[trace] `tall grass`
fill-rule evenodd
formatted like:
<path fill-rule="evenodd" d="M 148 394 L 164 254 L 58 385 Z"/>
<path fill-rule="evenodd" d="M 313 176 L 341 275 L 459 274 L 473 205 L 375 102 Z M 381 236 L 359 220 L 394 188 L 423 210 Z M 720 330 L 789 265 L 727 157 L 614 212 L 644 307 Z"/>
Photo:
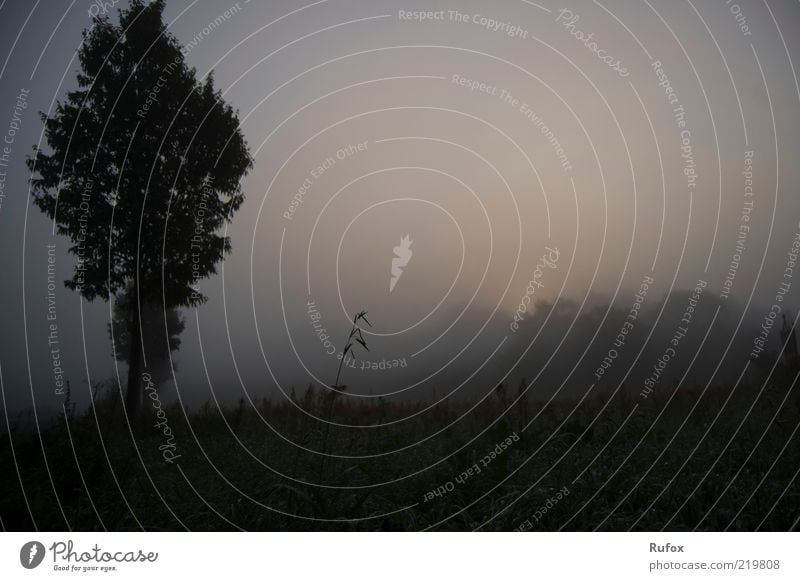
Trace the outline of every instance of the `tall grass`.
<path fill-rule="evenodd" d="M 520 400 L 496 423 L 511 398 L 499 393 L 480 402 L 451 400 L 415 417 L 383 428 L 356 429 L 334 426 L 323 433 L 318 422 L 294 405 L 342 424 L 367 425 L 402 420 L 426 408 L 432 402 L 391 399 L 342 398 L 332 408 L 326 391 L 309 391 L 296 402 L 257 399 L 254 406 L 217 407 L 209 404 L 189 414 L 175 404 L 167 410 L 183 455 L 179 468 L 164 463 L 158 450 L 160 439 L 155 431 L 130 440 L 116 390 L 109 390 L 96 400 L 97 421 L 91 412 L 59 420 L 38 435 L 15 428 L 0 437 L 0 518 L 7 529 L 84 530 L 139 530 L 225 529 L 292 530 L 417 530 L 432 526 L 439 530 L 470 530 L 486 522 L 487 530 L 511 530 L 530 517 L 557 491 L 568 485 L 571 493 L 535 524 L 535 530 L 590 530 L 601 524 L 601 530 L 653 530 L 666 526 L 668 530 L 787 530 L 800 515 L 800 447 L 795 429 L 800 413 L 798 388 L 779 382 L 766 388 L 718 386 L 704 392 L 701 387 L 662 392 L 644 403 L 632 392 L 590 395 L 576 408 L 578 401 L 562 400 L 550 404 L 534 399 Z M 478 461 L 513 430 L 521 439 L 480 473 L 441 498 L 423 503 L 424 494 L 448 481 Z M 327 461 L 322 487 L 318 487 L 319 456 L 300 449 L 336 451 Z"/>
<path fill-rule="evenodd" d="M 317 482 L 319 484 L 323 481 L 324 472 L 328 450 L 328 441 L 335 402 L 339 395 L 346 391 L 346 386 L 340 383 L 343 366 L 344 361 L 353 350 L 355 344 L 360 344 L 365 350 L 369 351 L 361 329 L 358 324 L 362 321 L 371 327 L 371 323 L 366 319 L 367 311 L 360 311 L 354 315 L 352 326 L 345 344 L 341 352 L 341 357 L 337 372 L 336 378 L 327 396 L 328 400 L 325 428 L 322 447 L 319 472 Z"/>

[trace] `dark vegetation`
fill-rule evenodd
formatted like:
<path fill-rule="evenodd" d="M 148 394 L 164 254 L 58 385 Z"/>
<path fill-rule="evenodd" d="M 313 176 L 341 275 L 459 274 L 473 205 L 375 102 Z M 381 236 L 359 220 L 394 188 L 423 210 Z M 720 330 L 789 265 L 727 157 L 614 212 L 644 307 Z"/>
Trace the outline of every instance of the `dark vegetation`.
<path fill-rule="evenodd" d="M 76 257 L 76 267 L 67 287 L 80 293 L 87 300 L 116 300 L 112 332 L 126 331 L 118 343 L 126 345 L 128 355 L 116 354 L 129 365 L 125 408 L 129 417 L 136 417 L 143 398 L 141 372 L 146 359 L 142 322 L 154 313 L 174 313 L 174 308 L 200 305 L 207 299 L 199 290 L 198 281 L 215 273 L 217 265 L 231 249 L 230 238 L 219 233 L 244 201 L 241 181 L 253 164 L 235 110 L 221 98 L 211 75 L 197 80 L 197 72 L 186 63 L 179 41 L 167 31 L 163 21 L 164 0 L 133 0 L 128 9 L 120 11 L 119 24 L 113 24 L 107 16 L 95 17 L 78 52 L 80 67 L 77 90 L 68 92 L 52 117 L 43 116 L 47 146 L 28 159 L 34 204 L 53 221 L 58 233 L 71 239 L 70 253 Z"/>
<path fill-rule="evenodd" d="M 471 530 L 484 524 L 484 530 L 512 530 L 529 521 L 533 530 L 725 530 L 786 530 L 799 527 L 800 503 L 798 424 L 800 393 L 782 379 L 763 387 L 663 388 L 647 401 L 635 393 L 602 391 L 553 405 L 518 397 L 517 389 L 497 389 L 481 404 L 446 402 L 409 419 L 378 428 L 341 428 L 311 418 L 331 416 L 333 423 L 367 425 L 403 420 L 428 406 L 422 402 L 391 402 L 330 396 L 312 390 L 282 403 L 260 400 L 222 409 L 209 405 L 187 413 L 177 404 L 165 409 L 180 457 L 173 463 L 165 462 L 159 449 L 165 442 L 162 431 L 151 426 L 157 418 L 148 404 L 133 443 L 116 390 L 99 396 L 93 410 L 79 416 L 69 413 L 38 434 L 14 430 L 0 437 L 1 518 L 6 529 L 85 530 L 216 530 L 220 529 L 297 530 Z M 474 475 L 455 480 L 514 432 L 520 438 Z M 325 446 L 335 456 L 379 456 L 371 458 L 328 458 L 321 472 L 321 456 L 302 449 L 320 450 Z M 540 510 L 565 485 L 570 492 L 542 514 Z M 426 502 L 425 495 L 449 482 L 454 486 Z"/>
<path fill-rule="evenodd" d="M 731 384 L 725 365 L 714 388 L 678 386 L 665 380 L 647 400 L 636 390 L 597 388 L 585 396 L 560 397 L 553 403 L 531 397 L 525 386 L 497 386 L 483 400 L 430 402 L 356 398 L 346 392 L 340 365 L 333 387 L 275 401 L 242 399 L 235 407 L 205 406 L 197 410 L 161 403 L 157 386 L 171 376 L 169 354 L 178 349 L 183 323 L 178 309 L 204 303 L 197 282 L 213 274 L 232 244 L 220 231 L 245 200 L 240 182 L 252 165 L 235 111 L 223 101 L 210 76 L 199 81 L 162 21 L 163 2 L 133 0 L 116 25 L 97 17 L 81 48 L 78 84 L 45 123 L 48 150 L 38 150 L 30 160 L 34 202 L 70 240 L 78 264 L 67 286 L 87 299 L 113 300 L 111 331 L 116 358 L 128 365 L 127 383 L 94 387 L 90 408 L 78 412 L 68 392 L 59 418 L 18 417 L 0 437 L 0 524 L 6 530 L 215 530 L 240 528 L 258 530 L 509 530 L 522 527 L 537 530 L 785 530 L 799 527 L 800 497 L 798 429 L 800 394 L 788 376 L 771 376 L 766 383 Z M 580 320 L 573 341 L 585 341 L 604 315 L 598 309 Z M 538 383 L 553 386 L 577 367 L 566 357 Z M 592 373 L 611 341 L 598 340 L 582 374 Z M 531 353 L 519 369 L 544 369 L 549 354 L 543 349 Z M 367 348 L 358 326 L 366 313 L 355 316 L 345 352 L 357 345 Z M 721 327 L 709 341 L 724 348 L 734 329 Z M 562 330 L 569 316 L 556 313 L 550 325 Z M 658 340 L 642 360 L 651 362 L 664 342 Z M 578 343 L 562 347 L 569 355 L 583 352 Z M 619 359 L 616 373 L 628 371 L 628 359 Z M 625 310 L 612 312 L 610 320 L 625 318 Z M 689 364 L 676 358 L 675 371 Z M 540 329 L 536 317 L 528 329 Z M 705 354 L 704 361 L 723 361 Z"/>

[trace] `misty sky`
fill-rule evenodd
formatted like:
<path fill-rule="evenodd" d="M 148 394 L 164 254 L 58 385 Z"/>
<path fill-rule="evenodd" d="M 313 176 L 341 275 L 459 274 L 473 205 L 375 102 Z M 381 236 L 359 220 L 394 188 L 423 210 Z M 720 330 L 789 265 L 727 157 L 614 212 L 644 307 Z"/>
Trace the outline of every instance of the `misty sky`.
<path fill-rule="evenodd" d="M 447 393 L 494 354 L 505 362 L 483 376 L 489 385 L 511 366 L 547 317 L 525 315 L 516 334 L 510 324 L 532 278 L 539 281 L 533 300 L 574 301 L 572 319 L 601 304 L 597 325 L 620 326 L 602 319 L 609 304 L 626 311 L 645 276 L 654 278 L 645 306 L 654 322 L 667 295 L 704 279 L 708 301 L 729 303 L 728 321 L 761 319 L 774 302 L 800 218 L 799 176 L 800 94 L 797 81 L 799 4 L 780 1 L 709 1 L 501 2 L 277 1 L 168 2 L 165 17 L 200 77 L 213 69 L 216 85 L 238 111 L 255 163 L 244 184 L 247 200 L 230 225 L 233 249 L 219 276 L 201 283 L 211 300 L 200 309 L 184 311 L 187 323 L 177 361 L 177 393 L 191 406 L 215 396 L 229 401 L 333 382 L 337 363 L 315 325 L 340 349 L 355 311 L 369 310 L 368 362 L 404 362 L 392 369 L 345 369 L 345 382 L 359 395 Z M 49 112 L 75 84 L 76 48 L 99 3 L 0 0 L 0 132 L 7 135 L 20 91 L 28 91 L 8 157 L 0 216 L 1 309 L 0 366 L 7 409 L 30 407 L 58 408 L 48 343 L 47 244 L 56 244 L 56 307 L 62 365 L 79 399 L 86 398 L 88 383 L 116 377 L 107 332 L 109 304 L 87 302 L 62 286 L 74 267 L 66 239 L 52 235 L 52 224 L 30 203 L 24 159 L 43 138 L 39 111 Z M 598 328 L 574 327 L 559 316 L 546 335 L 550 344 L 576 332 L 589 341 Z M 749 227 L 728 299 L 720 299 L 743 224 Z M 408 235 L 411 255 L 390 293 L 394 249 Z M 784 308 L 796 312 L 798 288 L 792 288 Z M 407 14 L 431 11 L 422 23 Z M 658 322 L 671 334 L 675 318 Z M 746 345 L 753 341 L 748 331 L 736 339 Z"/>

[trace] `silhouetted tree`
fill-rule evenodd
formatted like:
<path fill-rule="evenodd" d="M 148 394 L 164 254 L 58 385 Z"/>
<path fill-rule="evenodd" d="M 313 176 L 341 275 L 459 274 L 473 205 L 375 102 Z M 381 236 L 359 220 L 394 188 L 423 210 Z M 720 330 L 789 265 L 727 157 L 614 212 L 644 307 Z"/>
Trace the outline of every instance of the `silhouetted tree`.
<path fill-rule="evenodd" d="M 161 309 L 151 305 L 143 305 L 141 309 L 141 323 L 142 341 L 147 347 L 147 368 L 152 380 L 157 387 L 172 378 L 172 368 L 177 369 L 177 363 L 171 360 L 171 354 L 179 349 L 181 342 L 180 335 L 186 326 L 178 308 Z M 132 301 L 137 300 L 132 287 L 128 287 L 115 301 L 111 322 L 108 326 L 109 334 L 113 342 L 115 359 L 129 365 L 131 335 L 129 331 L 129 315 Z"/>
<path fill-rule="evenodd" d="M 215 272 L 215 266 L 231 248 L 230 239 L 218 233 L 245 199 L 239 182 L 253 165 L 235 112 L 214 89 L 212 76 L 198 80 L 194 69 L 187 66 L 178 40 L 165 29 L 162 16 L 165 2 L 133 0 L 127 10 L 121 10 L 117 26 L 105 16 L 94 19 L 79 50 L 78 89 L 68 93 L 52 118 L 43 117 L 50 153 L 37 149 L 27 165 L 39 175 L 32 180 L 34 203 L 55 222 L 58 232 L 71 238 L 70 252 L 78 258 L 75 272 L 65 286 L 81 293 L 88 300 L 113 298 L 130 286 L 136 300 L 128 301 L 127 316 L 130 345 L 126 406 L 129 418 L 134 418 L 142 402 L 140 371 L 142 357 L 141 312 L 148 305 L 161 310 L 204 303 L 197 282 Z"/>

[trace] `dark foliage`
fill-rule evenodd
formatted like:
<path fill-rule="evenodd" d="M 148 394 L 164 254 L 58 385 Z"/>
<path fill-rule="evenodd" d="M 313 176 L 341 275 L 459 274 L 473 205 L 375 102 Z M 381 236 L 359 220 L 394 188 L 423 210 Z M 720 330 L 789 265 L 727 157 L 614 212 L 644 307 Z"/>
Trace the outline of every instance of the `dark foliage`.
<path fill-rule="evenodd" d="M 121 12 L 118 26 L 104 16 L 95 18 L 85 34 L 79 53 L 78 89 L 70 92 L 51 118 L 43 117 L 50 152 L 39 150 L 27 163 L 36 177 L 32 180 L 34 203 L 54 222 L 58 233 L 69 237 L 77 263 L 73 276 L 65 285 L 89 299 L 109 300 L 131 286 L 136 300 L 128 301 L 129 367 L 127 408 L 133 417 L 141 400 L 139 379 L 142 308 L 166 309 L 200 304 L 205 300 L 196 282 L 216 272 L 216 266 L 231 249 L 230 239 L 218 233 L 245 199 L 240 182 L 252 164 L 235 110 L 223 101 L 210 76 L 198 81 L 195 70 L 187 65 L 177 39 L 167 31 L 162 19 L 164 0 L 147 3 L 137 0 Z"/>

